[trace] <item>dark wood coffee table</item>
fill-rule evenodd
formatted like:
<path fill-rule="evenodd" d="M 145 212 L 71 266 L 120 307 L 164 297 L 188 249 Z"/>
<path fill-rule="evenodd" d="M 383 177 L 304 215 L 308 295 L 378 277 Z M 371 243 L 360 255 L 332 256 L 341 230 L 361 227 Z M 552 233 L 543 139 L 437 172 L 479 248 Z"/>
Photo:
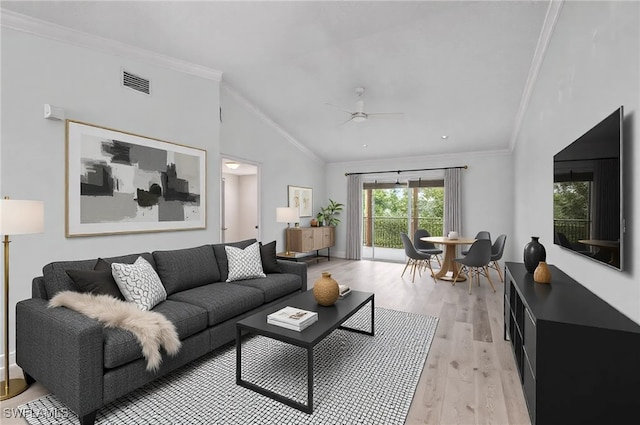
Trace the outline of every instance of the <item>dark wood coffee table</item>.
<path fill-rule="evenodd" d="M 333 306 L 327 307 L 320 306 L 316 301 L 311 291 L 306 291 L 290 298 L 283 302 L 265 309 L 237 322 L 236 327 L 236 383 L 247 388 L 307 413 L 313 413 L 313 376 L 314 372 L 313 357 L 313 350 L 316 345 L 337 328 L 373 336 L 374 332 L 374 293 L 352 291 L 350 295 L 343 299 L 339 299 Z M 242 365 L 241 338 L 243 333 L 251 333 L 275 339 L 290 344 L 301 347 L 307 350 L 307 405 L 242 379 Z M 306 310 L 318 312 L 318 321 L 302 331 L 291 330 L 267 323 L 267 315 L 279 310 L 285 306 L 290 306 Z M 368 303 L 371 307 L 371 314 L 370 331 L 350 328 L 341 325 Z"/>

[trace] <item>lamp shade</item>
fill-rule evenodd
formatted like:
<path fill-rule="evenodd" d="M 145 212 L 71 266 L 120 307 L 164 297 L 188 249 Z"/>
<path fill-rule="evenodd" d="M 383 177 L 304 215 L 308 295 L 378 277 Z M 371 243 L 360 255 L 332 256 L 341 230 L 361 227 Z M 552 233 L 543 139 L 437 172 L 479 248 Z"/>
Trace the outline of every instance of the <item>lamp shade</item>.
<path fill-rule="evenodd" d="M 19 200 L 7 199 L 0 199 L 0 235 L 12 235 L 38 233 L 44 232 L 44 206 L 42 201 Z"/>
<path fill-rule="evenodd" d="M 298 208 L 294 207 L 278 207 L 276 211 L 276 221 L 279 223 L 294 223 L 299 222 L 299 215 Z"/>

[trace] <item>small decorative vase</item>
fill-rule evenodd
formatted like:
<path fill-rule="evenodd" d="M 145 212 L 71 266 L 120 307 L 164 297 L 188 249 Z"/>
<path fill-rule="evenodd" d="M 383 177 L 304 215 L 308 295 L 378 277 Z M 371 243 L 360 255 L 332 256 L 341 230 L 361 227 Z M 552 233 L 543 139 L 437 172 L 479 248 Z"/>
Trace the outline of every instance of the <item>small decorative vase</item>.
<path fill-rule="evenodd" d="M 545 261 L 540 261 L 534 272 L 533 278 L 535 282 L 549 284 L 551 281 L 551 273 L 549 267 Z"/>
<path fill-rule="evenodd" d="M 339 287 L 337 282 L 331 276 L 330 272 L 322 272 L 322 277 L 315 281 L 313 288 L 313 294 L 319 305 L 326 306 L 330 306 L 334 304 L 339 297 Z"/>
<path fill-rule="evenodd" d="M 316 218 L 310 220 L 310 226 L 312 227 L 316 227 L 318 226 L 318 222 Z"/>
<path fill-rule="evenodd" d="M 534 273 L 534 272 L 540 261 L 546 261 L 546 251 L 543 245 L 539 243 L 539 237 L 535 236 L 531 236 L 531 241 L 526 244 L 524 248 L 524 262 L 526 270 L 530 273 Z"/>

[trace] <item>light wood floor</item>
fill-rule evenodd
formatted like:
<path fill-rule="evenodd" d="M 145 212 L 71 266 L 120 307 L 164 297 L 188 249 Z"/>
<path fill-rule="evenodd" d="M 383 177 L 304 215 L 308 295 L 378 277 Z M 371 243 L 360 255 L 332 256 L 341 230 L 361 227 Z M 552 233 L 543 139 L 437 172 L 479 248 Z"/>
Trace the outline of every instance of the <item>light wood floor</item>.
<path fill-rule="evenodd" d="M 352 261 L 333 259 L 329 262 L 309 265 L 308 276 L 310 288 L 323 271 L 329 271 L 339 283 L 348 285 L 353 289 L 375 292 L 376 307 L 394 309 L 439 317 L 439 324 L 405 424 L 458 424 L 462 425 L 481 424 L 530 424 L 518 375 L 509 343 L 503 340 L 503 312 L 502 301 L 504 285 L 500 282 L 496 271 L 491 272 L 497 292 L 492 291 L 486 279 L 481 278 L 479 287 L 473 284 L 472 295 L 468 295 L 468 282 L 461 282 L 453 287 L 450 282 L 440 281 L 435 283 L 428 273 L 416 278 L 413 284 L 408 269 L 404 279 L 400 277 L 405 264 L 371 261 Z M 47 393 L 46 389 L 36 383 L 24 393 L 2 403 L 2 425 L 25 424 L 24 420 L 7 417 L 5 408 L 13 408 Z"/>
<path fill-rule="evenodd" d="M 435 316 L 439 318 L 438 327 L 433 341 L 406 421 L 406 425 L 423 424 L 458 424 L 462 425 L 481 424 L 530 424 L 522 390 L 510 344 L 503 339 L 503 309 L 502 305 L 504 285 L 500 281 L 496 271 L 490 271 L 497 293 L 493 292 L 485 278 L 480 278 L 480 286 L 473 285 L 472 294 L 468 295 L 468 280 L 452 286 L 450 282 L 433 280 L 428 271 L 412 283 L 409 268 L 402 279 L 403 264 L 374 261 L 351 261 L 332 259 L 331 261 L 309 266 L 308 278 L 310 288 L 323 271 L 328 271 L 341 284 L 345 284 L 354 289 L 375 292 L 375 306 Z"/>

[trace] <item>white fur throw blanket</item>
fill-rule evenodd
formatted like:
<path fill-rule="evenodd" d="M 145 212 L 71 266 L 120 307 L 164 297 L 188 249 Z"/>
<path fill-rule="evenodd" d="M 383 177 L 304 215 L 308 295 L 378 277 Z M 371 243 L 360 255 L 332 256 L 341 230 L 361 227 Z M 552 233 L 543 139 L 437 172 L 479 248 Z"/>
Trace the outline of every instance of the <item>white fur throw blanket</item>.
<path fill-rule="evenodd" d="M 66 307 L 99 321 L 106 327 L 118 327 L 132 332 L 140 343 L 143 355 L 147 362 L 147 371 L 157 371 L 162 361 L 161 348 L 162 346 L 170 356 L 177 354 L 181 346 L 175 327 L 168 319 L 158 312 L 140 310 L 134 303 L 126 302 L 107 295 L 96 295 L 89 293 L 81 293 L 70 291 L 62 291 L 55 295 L 49 302 L 49 307 Z"/>

